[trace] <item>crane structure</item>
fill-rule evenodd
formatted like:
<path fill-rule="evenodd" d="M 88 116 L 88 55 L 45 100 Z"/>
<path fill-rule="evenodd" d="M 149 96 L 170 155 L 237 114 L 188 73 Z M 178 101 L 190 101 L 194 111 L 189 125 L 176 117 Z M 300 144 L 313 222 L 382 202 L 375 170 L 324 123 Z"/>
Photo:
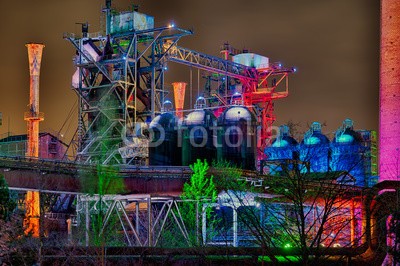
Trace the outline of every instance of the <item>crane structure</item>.
<path fill-rule="evenodd" d="M 222 108 L 226 108 L 232 100 L 234 92 L 227 89 L 229 83 L 240 84 L 243 103 L 254 111 L 258 117 L 260 126 L 259 158 L 262 158 L 264 149 L 271 137 L 271 126 L 275 119 L 273 105 L 273 101 L 288 96 L 288 75 L 293 72 L 294 68 L 284 68 L 277 64 L 254 67 L 245 65 L 229 60 L 229 51 L 225 53 L 225 59 L 201 53 L 178 46 L 178 42 L 182 37 L 191 35 L 192 31 L 179 28 L 172 24 L 164 27 L 154 27 L 154 18 L 138 12 L 136 8 L 131 12 L 117 12 L 111 8 L 111 1 L 107 0 L 103 11 L 106 17 L 106 34 L 89 33 L 87 23 L 82 23 L 82 36 L 71 34 L 64 34 L 64 38 L 70 42 L 76 50 L 74 61 L 76 68 L 72 81 L 72 86 L 79 98 L 79 120 L 76 134 L 77 144 L 77 160 L 89 163 L 116 164 L 130 164 L 136 161 L 138 153 L 143 154 L 143 144 L 146 138 L 140 139 L 135 129 L 135 122 L 148 122 L 161 112 L 164 100 L 168 92 L 163 85 L 167 62 L 169 61 L 196 68 L 215 75 L 225 86 L 225 91 L 219 90 L 209 95 L 209 101 Z M 277 90 L 286 82 L 285 88 Z M 134 151 L 126 151 L 127 147 Z"/>

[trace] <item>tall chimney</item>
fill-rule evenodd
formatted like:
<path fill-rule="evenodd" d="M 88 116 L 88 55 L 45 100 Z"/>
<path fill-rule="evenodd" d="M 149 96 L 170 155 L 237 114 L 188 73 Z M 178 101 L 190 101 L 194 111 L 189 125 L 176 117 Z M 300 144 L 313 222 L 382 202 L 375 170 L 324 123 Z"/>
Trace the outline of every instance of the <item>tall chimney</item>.
<path fill-rule="evenodd" d="M 174 99 L 176 112 L 176 116 L 180 118 L 181 119 L 183 119 L 183 113 L 182 111 L 184 106 L 185 92 L 186 87 L 187 83 L 183 82 L 176 82 L 172 83 L 174 94 Z"/>
<path fill-rule="evenodd" d="M 390 180 L 400 180 L 400 101 L 400 0 L 381 0 L 381 27 L 380 50 L 380 109 L 379 132 L 379 181 Z"/>
<path fill-rule="evenodd" d="M 30 76 L 30 90 L 29 111 L 24 113 L 24 120 L 27 121 L 27 144 L 26 157 L 39 158 L 39 122 L 44 120 L 44 114 L 39 111 L 39 86 L 40 68 L 44 44 L 28 43 L 26 45 L 28 53 Z M 26 198 L 26 233 L 30 233 L 35 237 L 39 237 L 40 199 L 39 192 L 27 191 Z"/>
<path fill-rule="evenodd" d="M 24 119 L 27 121 L 28 131 L 28 147 L 26 152 L 26 156 L 31 157 L 39 157 L 39 122 L 44 120 L 44 117 L 43 113 L 39 112 L 39 88 L 40 66 L 41 65 L 42 53 L 44 46 L 43 44 L 29 43 L 26 46 L 28 50 L 28 54 L 30 75 L 30 92 L 29 111 L 25 113 Z"/>

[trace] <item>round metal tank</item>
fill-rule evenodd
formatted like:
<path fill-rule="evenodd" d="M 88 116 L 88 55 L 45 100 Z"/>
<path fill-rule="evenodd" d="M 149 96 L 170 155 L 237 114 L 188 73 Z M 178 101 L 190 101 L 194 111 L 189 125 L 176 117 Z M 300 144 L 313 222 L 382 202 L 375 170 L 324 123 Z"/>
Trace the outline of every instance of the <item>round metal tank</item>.
<path fill-rule="evenodd" d="M 322 133 L 321 128 L 321 124 L 318 122 L 313 122 L 309 130 L 305 133 L 304 138 L 300 146 L 300 160 L 305 162 L 309 162 L 310 170 L 312 172 L 327 172 L 329 169 L 329 148 L 330 142 L 328 138 Z M 303 170 L 306 171 L 306 169 Z"/>
<path fill-rule="evenodd" d="M 355 180 L 347 180 L 354 184 L 360 186 L 365 186 L 365 176 L 363 155 L 365 149 L 363 145 L 363 140 L 361 134 L 353 130 L 353 123 L 351 119 L 347 119 L 343 122 L 343 126 L 336 131 L 335 137 L 331 143 L 331 159 L 330 166 L 333 171 L 340 171 L 349 172 L 351 176 L 355 178 Z"/>
<path fill-rule="evenodd" d="M 243 106 L 232 106 L 224 111 L 224 112 L 219 118 L 218 142 L 217 151 L 217 157 L 219 161 L 226 161 L 231 163 L 234 165 L 243 169 L 254 170 L 256 163 L 257 135 L 256 137 L 257 121 L 255 115 L 247 108 Z"/>
<path fill-rule="evenodd" d="M 210 163 L 217 159 L 217 151 L 215 146 L 217 135 L 216 131 L 217 119 L 211 111 L 202 109 L 204 110 L 196 110 L 188 114 L 183 121 L 183 128 L 182 161 L 182 165 L 189 165 L 194 163 L 197 159 L 206 160 Z"/>
<path fill-rule="evenodd" d="M 273 140 L 271 145 L 265 148 L 264 152 L 268 160 L 293 159 L 298 159 L 299 155 L 298 154 L 298 149 L 297 147 L 298 143 L 289 133 L 289 129 L 287 125 L 283 125 L 279 127 L 279 133 L 278 137 Z"/>
<path fill-rule="evenodd" d="M 298 143 L 289 133 L 289 129 L 287 125 L 283 125 L 279 127 L 278 136 L 273 140 L 271 145 L 265 148 L 264 152 L 268 161 L 281 160 L 299 159 Z M 262 171 L 267 174 L 275 175 L 280 174 L 283 170 L 281 164 L 266 164 L 261 167 L 263 167 Z"/>
<path fill-rule="evenodd" d="M 150 137 L 149 150 L 149 164 L 152 165 L 178 166 L 182 165 L 181 158 L 181 148 L 178 144 L 178 136 L 177 117 L 170 113 L 165 113 L 155 117 L 151 122 L 149 126 Z"/>

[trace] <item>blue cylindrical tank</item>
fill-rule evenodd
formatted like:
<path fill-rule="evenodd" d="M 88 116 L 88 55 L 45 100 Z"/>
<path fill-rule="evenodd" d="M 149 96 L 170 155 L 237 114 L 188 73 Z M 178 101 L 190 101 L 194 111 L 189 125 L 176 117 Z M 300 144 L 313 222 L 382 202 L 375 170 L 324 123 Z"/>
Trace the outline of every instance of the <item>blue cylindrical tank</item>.
<path fill-rule="evenodd" d="M 257 147 L 256 136 L 257 121 L 255 116 L 249 109 L 244 106 L 232 106 L 224 111 L 220 117 L 218 123 L 219 127 L 218 134 L 218 143 L 217 154 L 218 160 L 230 162 L 234 165 L 243 169 L 254 170 L 256 162 L 256 151 Z"/>
<path fill-rule="evenodd" d="M 287 125 L 283 125 L 279 127 L 279 132 L 277 137 L 273 140 L 271 145 L 265 148 L 264 152 L 268 161 L 284 160 L 295 159 L 299 159 L 298 143 L 289 133 L 289 129 Z M 274 175 L 275 174 L 279 174 L 282 170 L 282 169 L 278 162 L 277 164 L 268 164 L 264 167 L 263 172 Z"/>
<path fill-rule="evenodd" d="M 329 157 L 330 153 L 329 149 L 330 143 L 329 139 L 322 133 L 321 128 L 321 124 L 318 122 L 313 122 L 309 130 L 305 133 L 304 138 L 299 148 L 300 154 L 300 160 L 309 164 L 309 172 L 327 172 L 329 169 Z M 303 169 L 303 171 L 307 171 L 307 169 Z"/>
<path fill-rule="evenodd" d="M 331 144 L 331 159 L 330 166 L 333 171 L 342 171 L 345 173 L 349 173 L 351 177 L 348 177 L 345 181 L 354 184 L 358 186 L 365 186 L 365 179 L 364 162 L 363 155 L 365 149 L 363 145 L 363 140 L 361 134 L 353 130 L 353 120 L 347 119 L 343 122 L 343 126 L 337 130 L 334 138 Z M 350 180 L 350 178 L 354 178 L 354 180 Z"/>
<path fill-rule="evenodd" d="M 217 153 L 215 144 L 217 135 L 216 128 L 217 124 L 217 120 L 213 113 L 209 110 L 199 109 L 188 114 L 183 121 L 182 129 L 183 133 L 182 156 L 182 165 L 189 165 L 195 163 L 197 159 L 206 160 L 211 163 L 217 159 L 216 155 Z"/>
<path fill-rule="evenodd" d="M 268 160 L 293 159 L 298 159 L 298 149 L 297 147 L 298 143 L 289 133 L 289 129 L 287 125 L 283 125 L 279 127 L 279 135 L 273 140 L 271 145 L 265 148 L 264 152 Z"/>
<path fill-rule="evenodd" d="M 178 166 L 182 165 L 181 156 L 181 145 L 178 145 L 178 129 L 177 125 L 178 121 L 177 117 L 170 113 L 163 113 L 163 114 L 156 116 L 151 122 L 149 126 L 150 137 L 149 150 L 149 165 L 155 165 Z"/>

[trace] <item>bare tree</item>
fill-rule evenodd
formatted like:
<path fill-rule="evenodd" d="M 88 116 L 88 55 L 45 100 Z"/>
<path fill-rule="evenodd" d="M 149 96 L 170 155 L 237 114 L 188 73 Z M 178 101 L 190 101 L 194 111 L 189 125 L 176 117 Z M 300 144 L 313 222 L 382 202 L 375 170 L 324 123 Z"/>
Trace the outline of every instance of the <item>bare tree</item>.
<path fill-rule="evenodd" d="M 296 255 L 303 265 L 307 265 L 327 258 L 327 250 L 334 248 L 358 247 L 362 244 L 364 233 L 362 226 L 362 188 L 354 186 L 352 177 L 345 171 L 336 172 L 310 173 L 309 163 L 296 160 L 284 160 L 270 163 L 280 171 L 273 176 L 246 177 L 246 173 L 223 169 L 219 172 L 231 174 L 221 178 L 216 174 L 216 180 L 223 181 L 222 185 L 228 192 L 229 204 L 237 215 L 238 231 L 238 236 L 247 241 L 242 241 L 244 245 L 253 245 L 262 247 L 264 254 L 275 262 L 279 253 L 289 259 L 287 255 L 291 253 Z M 338 255 L 335 259 L 341 259 Z"/>

